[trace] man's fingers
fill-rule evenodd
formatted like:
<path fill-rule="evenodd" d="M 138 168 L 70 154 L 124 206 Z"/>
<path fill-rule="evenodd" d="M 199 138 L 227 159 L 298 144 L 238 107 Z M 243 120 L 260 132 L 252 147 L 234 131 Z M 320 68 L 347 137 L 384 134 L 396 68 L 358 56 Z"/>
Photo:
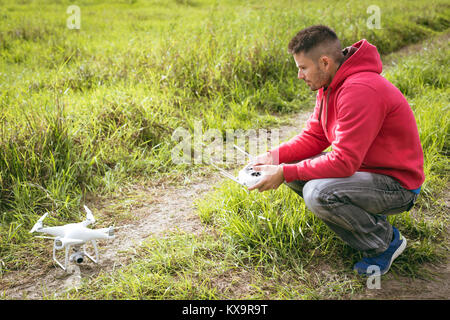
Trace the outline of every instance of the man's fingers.
<path fill-rule="evenodd" d="M 265 183 L 267 182 L 266 179 L 262 179 L 261 181 L 251 187 L 248 188 L 249 191 L 250 189 L 250 191 L 255 189 L 259 189 L 261 192 L 261 187 L 264 186 Z"/>
<path fill-rule="evenodd" d="M 274 186 L 271 184 L 267 183 L 263 185 L 258 189 L 259 191 L 260 192 L 261 192 L 269 190 L 274 189 Z"/>
<path fill-rule="evenodd" d="M 272 189 L 276 189 L 279 185 L 277 185 L 278 183 L 278 176 L 275 175 L 279 172 L 280 168 L 280 167 L 276 165 L 261 165 L 257 166 L 254 166 L 253 169 L 254 171 L 259 172 L 263 171 L 263 173 L 262 180 L 258 183 L 247 190 L 251 190 L 258 189 L 259 191 L 260 192 Z"/>
<path fill-rule="evenodd" d="M 253 168 L 254 171 L 263 171 L 264 167 L 266 167 L 266 165 L 254 165 Z"/>
<path fill-rule="evenodd" d="M 256 189 L 259 189 L 261 185 L 262 186 L 264 183 L 264 181 L 260 181 L 260 182 L 256 184 L 251 187 L 248 188 L 249 191 Z"/>

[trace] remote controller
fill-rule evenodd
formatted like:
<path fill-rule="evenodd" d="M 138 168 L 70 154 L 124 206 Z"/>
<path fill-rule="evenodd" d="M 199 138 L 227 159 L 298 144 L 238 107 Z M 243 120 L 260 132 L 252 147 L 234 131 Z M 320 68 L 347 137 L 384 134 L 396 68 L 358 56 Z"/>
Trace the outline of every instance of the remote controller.
<path fill-rule="evenodd" d="M 243 185 L 249 188 L 259 183 L 263 176 L 263 172 L 255 171 L 252 166 L 248 165 L 241 170 L 240 171 L 238 175 L 238 181 Z"/>

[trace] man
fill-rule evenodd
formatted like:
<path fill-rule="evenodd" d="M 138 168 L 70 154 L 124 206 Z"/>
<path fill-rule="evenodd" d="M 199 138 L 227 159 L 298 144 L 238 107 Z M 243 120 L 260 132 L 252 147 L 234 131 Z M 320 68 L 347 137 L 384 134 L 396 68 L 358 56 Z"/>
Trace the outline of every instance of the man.
<path fill-rule="evenodd" d="M 301 30 L 290 42 L 288 47 L 298 68 L 298 78 L 304 80 L 313 92 L 318 90 L 315 109 L 302 132 L 287 142 L 255 158 L 252 163 L 256 171 L 265 171 L 264 179 L 249 190 L 263 191 L 277 188 L 284 182 L 303 198 L 308 209 L 320 218 L 345 242 L 363 253 L 364 258 L 353 267 L 359 274 L 368 275 L 376 271 L 385 274 L 396 257 L 402 253 L 406 246 L 406 242 L 397 229 L 389 224 L 385 216 L 411 210 L 424 180 L 423 163 L 423 153 L 414 116 L 405 98 L 399 90 L 381 75 L 382 65 L 377 48 L 364 39 L 342 50 L 340 42 L 334 31 L 325 26 L 317 25 Z M 331 145 L 332 152 L 322 152 Z"/>

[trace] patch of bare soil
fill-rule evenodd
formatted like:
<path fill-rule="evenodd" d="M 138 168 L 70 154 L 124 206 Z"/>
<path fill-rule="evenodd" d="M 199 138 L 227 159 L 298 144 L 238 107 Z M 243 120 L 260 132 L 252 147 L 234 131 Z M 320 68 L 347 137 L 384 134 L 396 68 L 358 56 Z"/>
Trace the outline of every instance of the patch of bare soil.
<path fill-rule="evenodd" d="M 364 293 L 351 298 L 354 299 L 375 299 L 398 300 L 448 300 L 450 297 L 450 268 L 449 259 L 447 259 L 446 263 L 438 266 L 434 265 L 430 265 L 423 267 L 432 272 L 433 278 L 431 279 L 415 279 L 403 276 L 399 277 L 396 277 L 391 274 L 381 277 L 379 289 L 366 289 Z"/>

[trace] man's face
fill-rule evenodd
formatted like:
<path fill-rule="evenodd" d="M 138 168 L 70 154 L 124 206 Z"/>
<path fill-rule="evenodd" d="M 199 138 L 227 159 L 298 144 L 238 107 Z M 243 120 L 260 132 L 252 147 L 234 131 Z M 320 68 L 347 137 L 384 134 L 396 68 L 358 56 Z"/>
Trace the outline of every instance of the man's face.
<path fill-rule="evenodd" d="M 331 79 L 330 75 L 327 71 L 327 68 L 323 64 L 321 60 L 323 58 L 319 58 L 318 61 L 314 61 L 302 52 L 293 55 L 295 61 L 298 68 L 298 79 L 303 79 L 313 92 L 319 89 L 324 86 L 326 86 L 331 83 Z"/>

